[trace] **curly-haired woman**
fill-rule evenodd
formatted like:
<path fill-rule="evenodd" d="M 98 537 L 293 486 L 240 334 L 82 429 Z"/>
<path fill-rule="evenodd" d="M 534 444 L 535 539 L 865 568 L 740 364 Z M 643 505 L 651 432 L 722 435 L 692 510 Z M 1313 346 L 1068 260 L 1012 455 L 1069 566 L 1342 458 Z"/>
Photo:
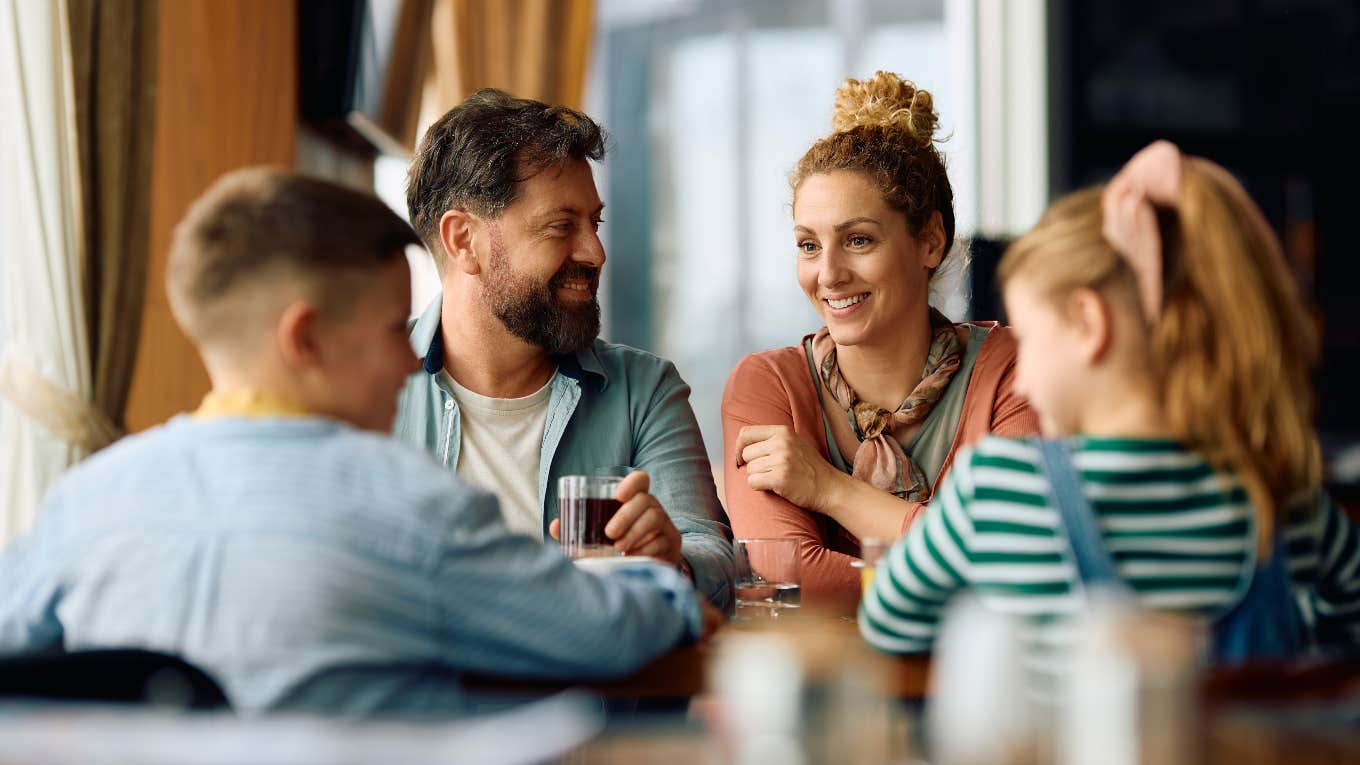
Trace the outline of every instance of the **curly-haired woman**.
<path fill-rule="evenodd" d="M 891 73 L 879 72 L 869 80 L 849 80 L 838 90 L 832 134 L 812 145 L 791 176 L 798 282 L 826 325 L 796 345 L 750 354 L 731 373 L 723 400 L 726 499 L 733 530 L 738 537 L 787 537 L 799 540 L 803 605 L 852 612 L 860 595 L 860 576 L 851 564 L 860 557 L 860 539 L 895 540 L 918 517 L 958 451 L 989 433 L 1014 436 L 1036 433 L 1039 424 L 1022 397 L 1012 391 L 1016 343 L 1007 330 L 990 322 L 954 324 L 928 303 L 929 283 L 954 248 L 953 193 L 934 136 L 939 121 L 929 93 Z"/>

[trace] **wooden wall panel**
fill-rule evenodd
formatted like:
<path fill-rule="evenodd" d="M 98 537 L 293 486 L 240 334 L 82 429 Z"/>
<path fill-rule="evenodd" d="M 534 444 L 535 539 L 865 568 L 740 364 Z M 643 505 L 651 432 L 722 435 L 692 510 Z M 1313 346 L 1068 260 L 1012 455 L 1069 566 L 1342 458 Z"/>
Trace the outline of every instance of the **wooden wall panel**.
<path fill-rule="evenodd" d="M 175 324 L 164 289 L 166 256 L 174 227 L 192 201 L 223 173 L 245 165 L 266 164 L 293 167 L 297 143 L 296 54 L 296 12 L 294 0 L 167 0 L 159 3 L 158 68 L 155 147 L 153 154 L 151 257 L 136 367 L 125 419 L 131 432 L 150 427 L 179 412 L 193 409 L 208 389 L 208 379 L 194 349 Z"/>

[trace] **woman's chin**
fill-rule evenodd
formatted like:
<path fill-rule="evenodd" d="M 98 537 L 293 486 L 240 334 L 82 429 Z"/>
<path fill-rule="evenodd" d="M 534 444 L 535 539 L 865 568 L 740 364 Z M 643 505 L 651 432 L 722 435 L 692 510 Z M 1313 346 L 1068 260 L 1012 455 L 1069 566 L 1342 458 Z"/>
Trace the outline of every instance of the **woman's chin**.
<path fill-rule="evenodd" d="M 851 347 L 866 343 L 866 334 L 862 326 L 838 326 L 834 321 L 827 324 L 828 333 L 835 344 L 841 347 Z"/>

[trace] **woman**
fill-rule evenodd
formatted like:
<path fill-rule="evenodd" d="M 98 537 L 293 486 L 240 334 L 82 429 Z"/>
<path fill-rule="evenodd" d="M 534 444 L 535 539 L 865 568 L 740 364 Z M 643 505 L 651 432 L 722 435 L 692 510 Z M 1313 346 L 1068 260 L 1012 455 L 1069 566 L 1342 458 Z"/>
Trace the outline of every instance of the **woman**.
<path fill-rule="evenodd" d="M 813 144 L 792 174 L 798 282 L 826 325 L 798 345 L 749 355 L 731 373 L 723 401 L 727 509 L 737 537 L 791 537 L 799 540 L 804 605 L 850 612 L 858 602 L 860 539 L 893 541 L 916 519 L 949 468 L 955 452 L 989 432 L 1015 436 L 1036 433 L 1038 423 L 1022 398 L 1011 390 L 1016 345 L 1008 332 L 992 323 L 954 324 L 928 304 L 929 283 L 954 244 L 952 191 L 933 135 L 938 123 L 930 94 L 890 73 L 878 72 L 871 80 L 849 80 L 838 90 L 833 134 Z"/>

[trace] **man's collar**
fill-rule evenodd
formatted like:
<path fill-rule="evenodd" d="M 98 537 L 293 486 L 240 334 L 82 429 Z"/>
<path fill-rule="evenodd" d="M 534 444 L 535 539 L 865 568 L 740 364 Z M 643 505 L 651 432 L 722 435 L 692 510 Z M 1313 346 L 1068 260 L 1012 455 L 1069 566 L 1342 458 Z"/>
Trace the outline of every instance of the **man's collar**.
<path fill-rule="evenodd" d="M 424 370 L 431 375 L 436 375 L 443 369 L 444 365 L 443 357 L 444 355 L 441 334 L 437 332 L 428 348 L 422 363 Z"/>
<path fill-rule="evenodd" d="M 562 373 L 579 381 L 583 381 L 587 374 L 600 378 L 600 389 L 608 388 L 609 377 L 597 353 L 594 343 L 587 348 L 569 356 L 557 357 L 558 367 Z"/>
<path fill-rule="evenodd" d="M 409 336 L 413 352 L 422 359 L 422 365 L 425 371 L 432 375 L 437 374 L 443 367 L 443 351 L 440 328 L 441 306 L 441 293 L 436 295 L 431 302 L 414 321 L 411 327 Z"/>
<path fill-rule="evenodd" d="M 444 352 L 441 327 L 442 292 L 437 294 L 431 303 L 413 323 L 410 334 L 413 352 L 422 357 L 422 367 L 427 374 L 436 375 L 444 368 Z M 600 378 L 601 389 L 608 387 L 609 379 L 593 342 L 590 347 L 571 355 L 555 357 L 560 372 L 582 382 L 587 374 Z"/>

